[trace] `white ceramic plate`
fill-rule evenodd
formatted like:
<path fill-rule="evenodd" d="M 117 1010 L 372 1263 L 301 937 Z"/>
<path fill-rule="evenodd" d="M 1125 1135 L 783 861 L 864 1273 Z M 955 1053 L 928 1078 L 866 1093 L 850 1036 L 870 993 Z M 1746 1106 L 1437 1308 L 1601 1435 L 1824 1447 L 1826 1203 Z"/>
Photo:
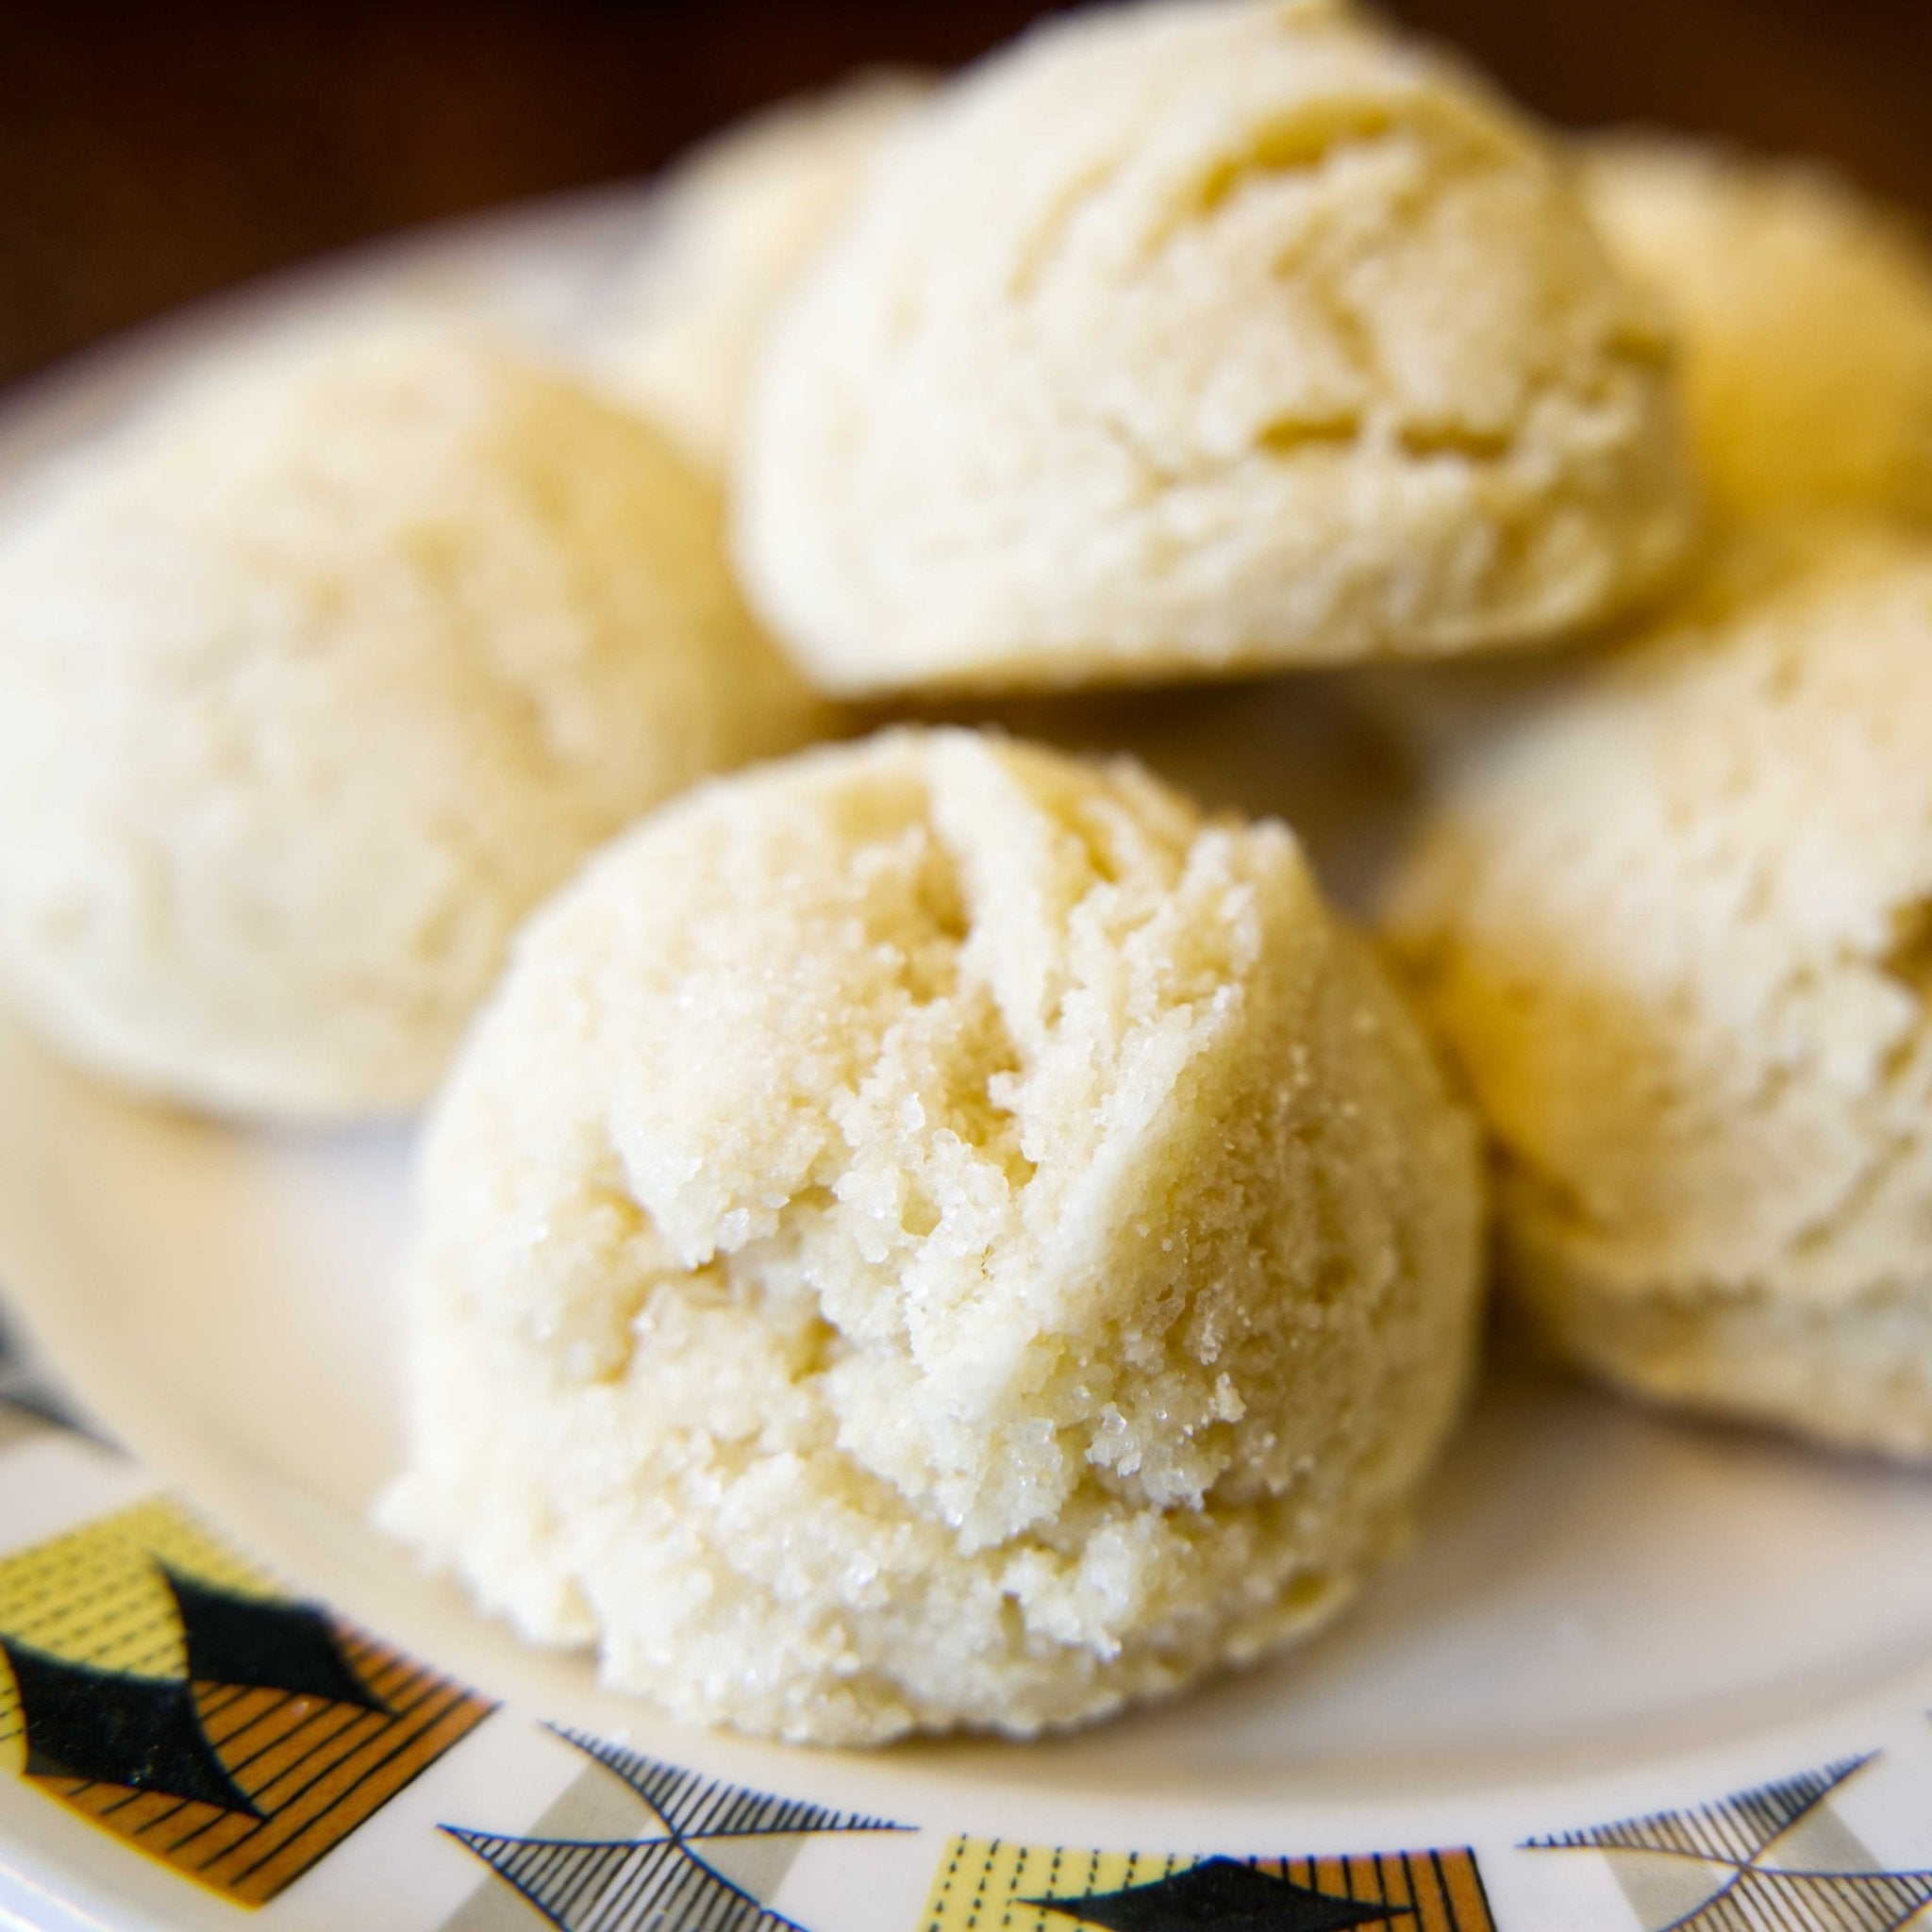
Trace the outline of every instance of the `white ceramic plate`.
<path fill-rule="evenodd" d="M 365 1527 L 365 1509 L 395 1456 L 392 1278 L 406 1215 L 407 1135 L 251 1135 L 144 1108 L 75 1074 L 0 1019 L 0 1280 L 90 1412 L 282 1580 L 507 1707 L 448 1746 L 257 1907 L 286 1925 L 659 1928 L 659 1932 L 971 1932 L 1112 1924 L 1121 1932 L 1319 1932 L 1343 1924 L 1429 1932 L 1904 1925 L 1932 1896 L 1932 1481 L 1646 1416 L 1514 1361 L 1493 1367 L 1473 1423 L 1431 1495 L 1414 1548 L 1342 1625 L 1297 1656 L 1083 1735 L 1025 1746 L 963 1740 L 866 1755 L 796 1752 L 675 1730 L 597 1687 L 584 1659 L 528 1653 Z M 167 365 L 289 308 L 391 284 L 468 301 L 541 330 L 567 332 L 649 218 L 638 194 L 575 201 L 374 252 L 156 332 L 37 386 L 0 422 L 0 478 L 110 419 Z M 26 1762 L 0 1701 L 0 1863 L 35 1923 L 230 1924 L 234 1892 L 121 1824 L 88 1824 L 108 1781 L 49 1773 L 64 1744 Z M 18 1626 L 56 1533 L 97 1538 L 145 1480 L 74 1444 L 0 1442 L 0 1639 L 172 1684 L 192 1649 L 152 1662 Z M 732 1785 L 913 1827 L 888 1834 L 797 1814 L 708 1840 L 677 1807 L 535 1725 L 552 1718 Z M 125 1678 L 90 1683 L 96 1708 L 135 1694 Z M 208 1831 L 267 1829 L 213 1803 Z M 1265 1861 L 1257 1871 L 1194 1863 L 1206 1854 Z M 132 1808 L 160 1807 L 176 1764 Z M 191 1720 L 215 1736 L 205 1685 Z M 1594 1826 L 1667 1812 L 1606 1838 Z"/>

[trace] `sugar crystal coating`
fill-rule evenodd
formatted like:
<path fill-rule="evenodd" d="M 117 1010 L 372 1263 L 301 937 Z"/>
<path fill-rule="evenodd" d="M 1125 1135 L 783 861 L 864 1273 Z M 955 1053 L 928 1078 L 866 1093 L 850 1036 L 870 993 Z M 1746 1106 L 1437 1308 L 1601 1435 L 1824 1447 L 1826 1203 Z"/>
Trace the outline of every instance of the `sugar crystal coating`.
<path fill-rule="evenodd" d="M 412 1280 L 411 1452 L 386 1518 L 535 1640 L 598 1642 L 607 1677 L 689 1720 L 834 1742 L 973 1724 L 1023 1733 L 1095 1715 L 1290 1640 L 1333 1612 L 1393 1534 L 1465 1391 L 1477 1318 L 1479 1199 L 1474 1139 L 1414 1024 L 1363 944 L 1326 911 L 1285 827 L 1210 820 L 1124 761 L 1101 767 L 981 734 L 897 732 L 709 784 L 614 843 L 534 921 L 452 1075 L 426 1145 Z"/>

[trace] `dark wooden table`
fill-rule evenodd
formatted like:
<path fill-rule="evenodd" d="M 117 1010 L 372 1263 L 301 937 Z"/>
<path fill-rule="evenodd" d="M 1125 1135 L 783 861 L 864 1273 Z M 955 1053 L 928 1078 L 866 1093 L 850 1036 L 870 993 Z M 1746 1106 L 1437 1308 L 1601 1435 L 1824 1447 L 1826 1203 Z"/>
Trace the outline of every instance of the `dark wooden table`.
<path fill-rule="evenodd" d="M 318 0 L 118 5 L 93 0 L 0 1 L 0 382 L 157 310 L 310 254 L 416 221 L 651 168 L 704 129 L 776 93 L 824 81 L 866 58 L 955 62 L 997 41 L 1040 8 L 1013 0 L 712 0 L 679 6 L 567 0 Z M 1570 123 L 1647 119 L 1832 155 L 1878 190 L 1932 212 L 1932 0 L 1396 0 L 1396 13 L 1461 42 L 1539 109 Z"/>

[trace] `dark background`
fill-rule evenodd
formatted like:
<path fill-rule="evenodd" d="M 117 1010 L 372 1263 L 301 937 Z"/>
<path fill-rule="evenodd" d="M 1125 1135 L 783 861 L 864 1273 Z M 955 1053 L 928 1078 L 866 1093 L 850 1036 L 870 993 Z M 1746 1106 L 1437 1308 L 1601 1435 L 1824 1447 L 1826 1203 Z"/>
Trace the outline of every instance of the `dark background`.
<path fill-rule="evenodd" d="M 0 382 L 173 304 L 297 258 L 404 225 L 517 197 L 644 171 L 729 115 L 870 58 L 954 63 L 1002 38 L 1041 8 L 1014 0 L 717 1 L 686 7 L 570 0 L 355 0 L 120 6 L 90 0 L 0 1 Z M 1932 213 L 1932 0 L 1394 0 L 1391 10 L 1423 28 L 1459 41 L 1526 101 L 1557 119 L 1580 124 L 1647 119 L 1834 157 L 1873 187 Z"/>

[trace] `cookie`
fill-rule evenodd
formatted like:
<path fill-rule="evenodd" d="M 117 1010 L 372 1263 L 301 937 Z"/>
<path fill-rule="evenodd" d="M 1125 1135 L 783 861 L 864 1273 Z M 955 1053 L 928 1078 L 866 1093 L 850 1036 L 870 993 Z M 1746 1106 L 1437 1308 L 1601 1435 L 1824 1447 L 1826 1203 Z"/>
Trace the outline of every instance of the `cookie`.
<path fill-rule="evenodd" d="M 1740 541 L 1694 603 L 1491 740 L 1484 759 L 1463 765 L 1394 890 L 1387 924 L 1424 1004 L 1487 1113 L 1499 1147 L 1498 1209 L 1510 1284 L 1563 1353 L 1617 1384 L 1664 1403 L 1777 1424 L 1820 1441 L 1919 1457 L 1932 1451 L 1932 543 L 1897 534 L 1840 529 Z"/>
<path fill-rule="evenodd" d="M 938 729 L 812 752 L 696 790 L 613 843 L 536 917 L 452 1073 L 427 1136 L 411 1275 L 410 1452 L 382 1517 L 536 1641 L 598 1644 L 607 1679 L 686 1721 L 848 1743 L 966 1725 L 1024 1734 L 1092 1717 L 1298 1638 L 1338 1609 L 1393 1535 L 1467 1389 L 1479 1305 L 1476 1141 L 1415 1024 L 1363 942 L 1328 912 L 1289 832 L 1207 817 L 1126 760 L 1094 764 L 985 734 Z"/>
<path fill-rule="evenodd" d="M 816 710 L 753 625 L 728 579 L 714 492 L 632 416 L 466 330 L 388 314 L 286 337 L 190 381 L 108 441 L 80 453 L 0 530 L 0 975 L 11 998 L 74 1056 L 135 1087 L 217 1110 L 305 1121 L 404 1109 L 423 1098 L 498 968 L 509 930 L 591 848 L 645 808 L 706 773 L 800 741 Z"/>
<path fill-rule="evenodd" d="M 1908 226 L 1819 166 L 1749 160 L 1668 136 L 1621 137 L 1585 146 L 1583 179 L 1589 203 L 1615 257 L 1662 300 L 1679 333 L 1688 421 L 1713 504 L 1736 517 L 1814 508 L 1932 517 L 1932 256 Z"/>
<path fill-rule="evenodd" d="M 733 517 L 742 576 L 775 634 L 826 691 L 1021 690 L 1461 653 L 1533 642 L 1607 615 L 1657 583 L 1682 552 L 1695 515 L 1664 337 L 1651 304 L 1612 271 L 1557 151 L 1507 106 L 1449 60 L 1324 0 L 1212 0 L 1098 9 L 1046 24 L 938 94 L 882 165 L 772 337 L 740 454 Z"/>
<path fill-rule="evenodd" d="M 687 458 L 716 475 L 726 467 L 763 340 L 775 313 L 834 230 L 868 171 L 924 96 L 928 83 L 911 72 L 876 69 L 817 95 L 780 102 L 708 141 L 656 192 L 650 235 L 600 306 L 587 352 L 591 371 L 614 393 L 641 408 L 675 437 Z"/>

